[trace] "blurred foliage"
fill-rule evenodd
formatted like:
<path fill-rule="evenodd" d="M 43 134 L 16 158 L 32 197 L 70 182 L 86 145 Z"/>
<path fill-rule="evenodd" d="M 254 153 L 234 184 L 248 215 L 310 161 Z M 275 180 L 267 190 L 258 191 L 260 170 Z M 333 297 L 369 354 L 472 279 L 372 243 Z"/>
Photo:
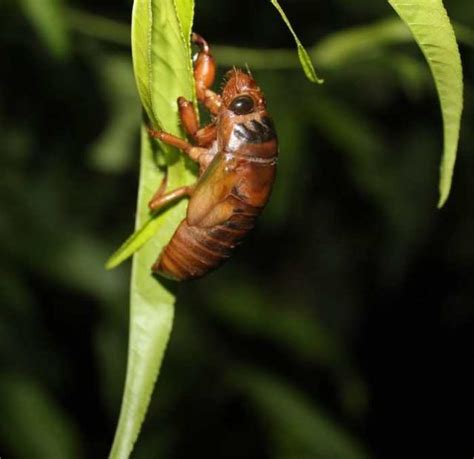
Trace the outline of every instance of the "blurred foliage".
<path fill-rule="evenodd" d="M 69 38 L 67 32 L 68 25 L 64 20 L 64 10 L 62 0 L 44 0 L 41 2 L 34 0 L 18 0 L 20 5 L 23 9 L 24 14 L 31 22 L 35 28 L 38 35 L 49 49 L 52 54 L 59 58 L 62 58 L 69 54 Z"/>
<path fill-rule="evenodd" d="M 356 37 L 344 49 L 354 49 L 347 58 L 316 61 L 327 83 L 314 87 L 294 65 L 252 69 L 265 92 L 281 141 L 279 172 L 274 194 L 255 231 L 227 265 L 201 281 L 182 284 L 178 298 L 176 324 L 142 436 L 133 457 L 140 459 L 162 457 L 283 458 L 396 457 L 419 453 L 461 457 L 472 452 L 472 432 L 465 420 L 472 412 L 472 348 L 474 283 L 474 215 L 471 199 L 473 168 L 473 53 L 474 3 L 463 0 L 444 1 L 464 40 L 461 49 L 465 72 L 465 113 L 452 195 L 444 211 L 436 211 L 436 186 L 442 131 L 435 89 L 419 50 L 410 41 L 377 39 L 377 28 L 396 23 L 389 4 L 373 0 L 317 2 L 293 0 L 282 5 L 304 44 L 319 49 L 353 27 L 373 31 L 367 37 L 378 46 L 358 48 Z M 37 10 L 34 2 L 8 0 L 0 4 L 2 66 L 0 100 L 0 302 L 0 456 L 8 458 L 104 458 L 109 450 L 119 409 L 125 371 L 128 328 L 128 267 L 103 272 L 103 261 L 133 228 L 138 170 L 139 111 L 127 40 L 131 1 L 40 2 L 48 7 Z M 249 50 L 265 62 L 265 49 L 291 50 L 292 38 L 267 2 L 202 0 L 197 3 L 195 29 L 220 48 L 215 52 L 227 66 L 233 64 L 229 49 Z"/>

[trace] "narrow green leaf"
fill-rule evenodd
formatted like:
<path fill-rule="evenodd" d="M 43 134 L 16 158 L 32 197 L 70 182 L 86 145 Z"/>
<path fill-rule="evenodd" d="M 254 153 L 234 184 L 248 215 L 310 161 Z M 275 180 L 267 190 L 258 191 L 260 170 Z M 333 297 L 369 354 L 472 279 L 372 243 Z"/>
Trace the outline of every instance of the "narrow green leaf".
<path fill-rule="evenodd" d="M 195 178 L 187 168 L 182 155 L 171 149 L 161 149 L 158 143 L 150 138 L 143 126 L 142 131 L 140 180 L 138 198 L 136 226 L 138 230 L 108 262 L 116 264 L 152 236 L 151 240 L 136 253 L 133 260 L 131 287 L 130 331 L 127 372 L 119 423 L 109 459 L 124 459 L 129 457 L 145 416 L 171 330 L 173 320 L 175 295 L 166 282 L 151 276 L 151 266 L 185 215 L 186 204 L 183 200 L 151 220 L 147 203 L 160 184 L 164 173 L 156 166 L 160 157 L 168 166 L 168 190 L 188 184 Z M 150 123 L 176 135 L 182 135 L 179 123 L 176 100 L 180 95 L 192 100 L 194 90 L 191 69 L 190 46 L 185 44 L 182 18 L 188 18 L 187 28 L 191 28 L 193 3 L 189 0 L 178 4 L 171 0 L 135 0 L 132 18 L 132 50 L 138 90 Z"/>
<path fill-rule="evenodd" d="M 25 14 L 30 20 L 35 27 L 39 36 L 50 50 L 56 57 L 63 58 L 69 53 L 69 40 L 64 18 L 64 8 L 62 0 L 20 0 L 20 4 Z"/>
<path fill-rule="evenodd" d="M 311 82 L 323 84 L 324 80 L 318 77 L 315 70 L 310 57 L 308 53 L 301 43 L 292 26 L 290 22 L 277 0 L 270 0 L 277 10 L 290 31 L 294 38 L 297 46 L 298 54 L 301 65 L 307 77 Z"/>
<path fill-rule="evenodd" d="M 163 283 L 151 276 L 150 268 L 163 247 L 168 242 L 177 224 L 184 216 L 185 202 L 181 203 L 152 221 L 157 224 L 155 237 L 133 257 L 131 288 L 130 330 L 127 373 L 119 422 L 109 459 L 124 459 L 129 457 L 141 427 L 159 371 L 172 327 L 175 296 Z M 161 180 L 160 174 L 153 165 L 153 157 L 157 150 L 149 138 L 145 129 L 142 129 L 142 152 L 140 178 L 140 187 L 138 203 L 137 227 L 141 227 L 148 218 L 146 203 L 150 196 L 146 184 L 152 185 L 156 179 Z"/>
<path fill-rule="evenodd" d="M 444 150 L 440 169 L 439 196 L 438 207 L 442 207 L 449 196 L 459 137 L 460 123 L 463 104 L 463 92 L 462 69 L 461 61 L 454 31 L 446 11 L 441 0 L 387 0 L 410 29 L 427 60 L 434 78 L 441 106 L 444 128 Z"/>
<path fill-rule="evenodd" d="M 159 230 L 163 220 L 155 217 L 150 217 L 144 224 L 127 239 L 107 261 L 105 265 L 106 269 L 112 269 L 116 267 L 131 256 L 155 235 Z"/>

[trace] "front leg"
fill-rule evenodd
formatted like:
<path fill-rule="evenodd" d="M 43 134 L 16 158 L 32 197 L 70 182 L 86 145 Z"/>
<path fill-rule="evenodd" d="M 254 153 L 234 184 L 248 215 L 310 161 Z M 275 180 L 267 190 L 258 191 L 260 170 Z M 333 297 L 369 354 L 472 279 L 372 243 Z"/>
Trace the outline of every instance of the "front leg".
<path fill-rule="evenodd" d="M 196 84 L 196 92 L 198 100 L 213 114 L 217 115 L 222 102 L 221 101 L 221 97 L 210 89 L 215 79 L 216 67 L 215 61 L 211 53 L 207 42 L 199 35 L 193 32 L 191 40 L 201 48 L 195 60 L 194 69 L 194 76 Z"/>
<path fill-rule="evenodd" d="M 208 148 L 195 146 L 180 138 L 169 133 L 153 129 L 148 127 L 147 130 L 150 136 L 160 140 L 165 143 L 181 150 L 188 155 L 191 159 L 199 164 L 199 175 L 202 175 L 212 160 L 217 152 L 215 146 L 215 142 Z M 197 132 L 204 131 L 213 125 L 209 125 Z M 208 129 L 208 134 L 214 132 Z M 213 138 L 215 140 L 215 134 Z"/>
<path fill-rule="evenodd" d="M 199 128 L 196 112 L 192 103 L 183 97 L 178 97 L 178 107 L 181 124 L 187 135 L 191 137 L 198 146 L 203 147 L 209 147 L 216 138 L 217 136 L 217 128 L 214 122 L 200 129 Z"/>
<path fill-rule="evenodd" d="M 194 146 L 185 140 L 166 132 L 161 131 L 150 128 L 147 128 L 148 132 L 151 137 L 158 139 L 167 144 L 181 150 L 189 156 L 193 161 L 199 162 L 200 156 L 207 153 L 208 149 L 200 147 Z"/>

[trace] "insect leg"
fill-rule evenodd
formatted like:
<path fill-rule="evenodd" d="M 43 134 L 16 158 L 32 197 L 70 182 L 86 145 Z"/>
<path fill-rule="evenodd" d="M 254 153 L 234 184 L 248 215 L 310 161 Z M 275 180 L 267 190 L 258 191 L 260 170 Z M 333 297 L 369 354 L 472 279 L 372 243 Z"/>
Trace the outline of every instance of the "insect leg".
<path fill-rule="evenodd" d="M 178 188 L 172 191 L 165 194 L 161 192 L 162 184 L 159 190 L 155 194 L 149 202 L 148 206 L 150 210 L 155 211 L 165 206 L 171 202 L 185 196 L 190 196 L 192 192 L 193 188 L 188 186 Z"/>
<path fill-rule="evenodd" d="M 194 69 L 194 75 L 196 83 L 196 92 L 198 100 L 213 114 L 216 115 L 221 105 L 221 97 L 209 89 L 212 85 L 215 79 L 216 67 L 215 61 L 210 52 L 208 44 L 200 35 L 193 33 L 192 36 L 192 41 L 201 48 L 195 60 Z"/>
<path fill-rule="evenodd" d="M 197 131 L 194 137 L 196 142 L 200 146 L 210 146 L 215 139 L 216 141 L 217 135 L 217 129 L 216 124 L 212 123 L 205 126 Z"/>
<path fill-rule="evenodd" d="M 151 137 L 158 139 L 162 141 L 167 144 L 182 150 L 194 161 L 199 161 L 199 157 L 204 153 L 209 151 L 205 148 L 194 146 L 185 140 L 168 133 L 148 128 L 148 132 Z"/>
<path fill-rule="evenodd" d="M 162 196 L 163 196 L 166 190 L 167 184 L 168 174 L 168 170 L 166 167 L 165 172 L 163 178 L 159 187 L 151 199 L 150 202 L 158 199 Z"/>
<path fill-rule="evenodd" d="M 199 128 L 197 117 L 193 104 L 187 100 L 183 97 L 179 97 L 177 103 L 178 101 L 179 117 L 180 115 L 181 124 L 186 133 L 193 138 L 194 138 Z"/>
<path fill-rule="evenodd" d="M 198 124 L 197 117 L 193 104 L 183 97 L 178 97 L 178 106 L 181 123 L 185 131 L 195 142 L 199 146 L 210 146 L 217 136 L 217 129 L 215 124 L 211 123 L 200 129 Z"/>

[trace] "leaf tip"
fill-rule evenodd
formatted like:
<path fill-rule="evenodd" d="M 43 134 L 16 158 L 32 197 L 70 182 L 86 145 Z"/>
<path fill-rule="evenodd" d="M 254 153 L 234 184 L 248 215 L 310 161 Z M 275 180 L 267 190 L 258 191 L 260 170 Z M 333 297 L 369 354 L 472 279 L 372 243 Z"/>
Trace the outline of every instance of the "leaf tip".
<path fill-rule="evenodd" d="M 322 84 L 326 81 L 322 78 L 318 77 L 316 73 L 315 72 L 307 71 L 309 72 L 305 72 L 305 74 L 308 79 L 311 83 L 318 84 Z"/>
<path fill-rule="evenodd" d="M 324 79 L 319 78 L 313 65 L 310 57 L 308 53 L 304 47 L 298 41 L 297 46 L 298 56 L 302 67 L 307 78 L 313 83 L 321 84 L 324 83 Z"/>
<path fill-rule="evenodd" d="M 441 191 L 437 205 L 437 209 L 441 210 L 440 209 L 445 205 L 447 200 L 449 196 L 449 192 L 450 191 L 446 192 Z"/>
<path fill-rule="evenodd" d="M 120 261 L 118 261 L 114 253 L 106 262 L 104 266 L 106 270 L 111 270 L 118 266 L 120 263 Z"/>

